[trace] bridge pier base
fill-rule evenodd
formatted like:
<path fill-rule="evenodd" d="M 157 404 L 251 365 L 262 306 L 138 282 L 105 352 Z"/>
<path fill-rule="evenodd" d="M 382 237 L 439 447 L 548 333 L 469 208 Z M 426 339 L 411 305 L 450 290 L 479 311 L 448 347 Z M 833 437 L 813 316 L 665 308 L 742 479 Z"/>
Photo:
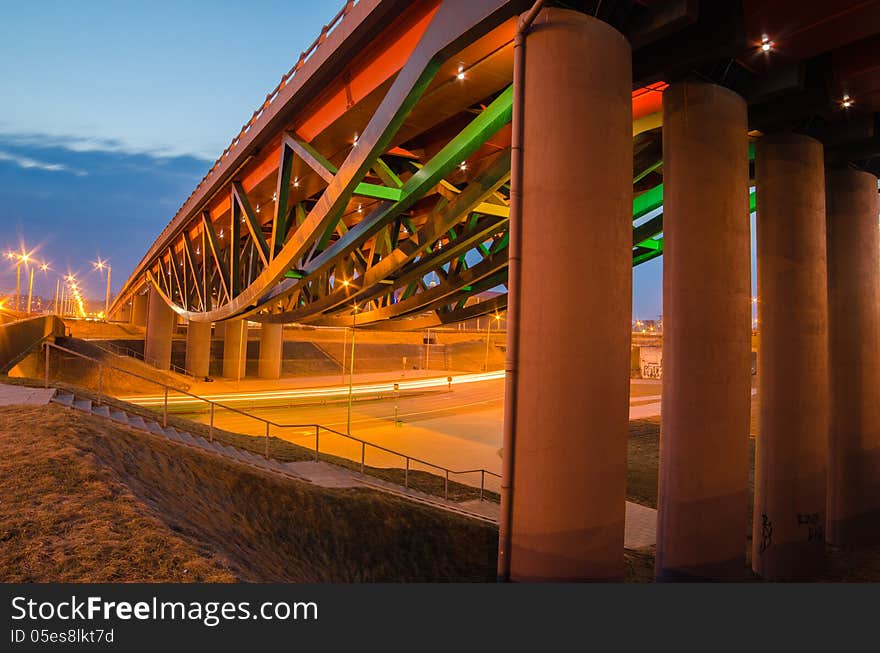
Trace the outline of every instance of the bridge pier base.
<path fill-rule="evenodd" d="M 837 545 L 880 543 L 880 402 L 877 397 L 880 379 L 880 277 L 880 239 L 878 235 L 878 203 L 877 178 L 869 173 L 850 170 L 829 172 L 826 180 L 827 205 L 829 317 L 829 345 L 831 413 L 829 445 L 827 540 Z"/>
<path fill-rule="evenodd" d="M 670 85 L 663 96 L 664 225 L 663 335 L 664 346 L 656 572 L 658 580 L 742 579 L 745 571 L 745 534 L 747 529 L 751 335 L 749 185 L 746 102 L 734 92 L 712 84 L 688 82 Z"/>
<path fill-rule="evenodd" d="M 632 188 L 631 51 L 624 37 L 607 24 L 575 11 L 552 8 L 540 12 L 526 40 L 525 85 L 523 111 L 522 242 L 520 302 L 529 309 L 521 312 L 518 349 L 510 354 L 518 376 L 514 410 L 515 450 L 502 453 L 514 456 L 509 566 L 511 581 L 600 581 L 621 579 L 625 572 L 623 555 L 631 316 Z M 586 247 L 586 235 L 596 247 Z"/>
<path fill-rule="evenodd" d="M 211 335 L 212 326 L 210 322 L 200 322 L 190 321 L 187 328 L 186 355 L 186 361 L 185 365 L 188 372 L 199 378 L 208 377 L 210 369 Z"/>
<path fill-rule="evenodd" d="M 239 380 L 245 377 L 245 368 L 247 348 L 247 321 L 242 319 L 224 321 L 223 377 L 228 379 Z"/>
<path fill-rule="evenodd" d="M 147 320 L 149 297 L 149 293 L 144 293 L 142 294 L 135 294 L 132 299 L 131 323 L 136 326 L 146 327 Z"/>
<path fill-rule="evenodd" d="M 144 356 L 146 362 L 161 370 L 169 370 L 171 363 L 171 353 L 173 329 L 175 322 L 175 314 L 154 287 L 150 286 L 148 293 L 148 313 L 146 325 Z"/>
<path fill-rule="evenodd" d="M 828 315 L 824 165 L 822 143 L 798 134 L 780 134 L 763 137 L 756 145 L 758 307 L 761 344 L 758 363 L 760 411 L 756 450 L 752 553 L 752 567 L 756 574 L 771 580 L 792 580 L 813 578 L 823 568 L 828 423 L 829 415 L 828 360 Z"/>
<path fill-rule="evenodd" d="M 261 328 L 259 354 L 258 377 L 264 379 L 278 379 L 281 375 L 283 340 L 283 324 L 277 323 L 262 323 Z"/>

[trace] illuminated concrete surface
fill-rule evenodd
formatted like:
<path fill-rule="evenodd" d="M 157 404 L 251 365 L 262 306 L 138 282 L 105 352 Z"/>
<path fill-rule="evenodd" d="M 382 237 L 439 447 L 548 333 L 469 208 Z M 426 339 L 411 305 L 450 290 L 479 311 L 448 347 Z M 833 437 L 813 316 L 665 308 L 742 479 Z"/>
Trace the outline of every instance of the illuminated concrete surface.
<path fill-rule="evenodd" d="M 352 434 L 369 442 L 453 469 L 483 468 L 500 474 L 502 441 L 503 403 L 503 382 L 501 378 L 454 386 L 451 393 L 446 390 L 445 377 L 434 377 L 435 386 L 423 389 L 407 389 L 397 402 L 386 392 L 386 399 L 376 400 L 374 389 L 363 392 L 369 399 L 354 401 L 352 418 Z M 311 405 L 292 407 L 278 405 L 278 394 L 285 391 L 276 389 L 262 399 L 242 397 L 240 401 L 230 401 L 235 395 L 211 395 L 214 399 L 280 424 L 318 424 L 344 432 L 347 421 L 347 386 L 338 385 L 322 388 L 309 388 Z M 636 419 L 660 415 L 659 382 L 634 380 L 632 384 L 631 418 Z M 215 413 L 215 424 L 222 429 L 259 436 L 265 435 L 263 423 L 218 408 Z M 359 461 L 361 456 L 360 444 L 329 434 L 321 433 L 321 451 Z M 314 447 L 314 430 L 309 428 L 273 429 L 272 435 L 308 447 Z M 205 423 L 210 420 L 205 410 L 192 411 L 193 401 L 171 395 L 168 403 L 175 413 Z M 400 467 L 404 464 L 403 458 L 367 448 L 366 465 Z M 161 406 L 162 396 L 125 398 L 130 401 L 154 407 Z M 479 474 L 468 474 L 454 480 L 479 487 Z M 499 490 L 499 480 L 487 476 L 486 488 Z M 264 395 L 266 391 L 253 388 L 248 394 Z M 398 408 L 399 427 L 394 422 L 395 402 Z M 362 388 L 374 388 L 376 384 L 360 384 Z M 429 469 L 413 462 L 413 469 Z M 320 404 L 321 396 L 333 403 Z"/>
<path fill-rule="evenodd" d="M 57 391 L 53 388 L 45 389 L 4 384 L 0 384 L 0 406 L 19 405 L 44 405 L 48 404 Z"/>

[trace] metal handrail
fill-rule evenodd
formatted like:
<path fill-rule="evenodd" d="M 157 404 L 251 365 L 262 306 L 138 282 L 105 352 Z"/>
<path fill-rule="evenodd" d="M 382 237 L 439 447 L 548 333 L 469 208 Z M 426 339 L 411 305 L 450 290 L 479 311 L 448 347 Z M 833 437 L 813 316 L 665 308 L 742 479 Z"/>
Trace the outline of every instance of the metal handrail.
<path fill-rule="evenodd" d="M 454 470 L 356 437 L 316 423 L 304 424 L 281 424 L 219 402 L 214 401 L 168 384 L 116 366 L 49 341 L 43 343 L 45 348 L 45 371 L 44 386 L 49 388 L 50 364 L 50 349 L 55 349 L 98 364 L 98 405 L 101 405 L 103 390 L 103 368 L 107 368 L 162 387 L 164 394 L 162 421 L 163 429 L 168 426 L 168 398 L 169 390 L 208 404 L 210 412 L 209 431 L 209 440 L 213 441 L 215 409 L 218 407 L 257 421 L 265 425 L 265 446 L 264 457 L 270 459 L 270 427 L 281 429 L 315 429 L 315 461 L 320 461 L 320 433 L 325 431 L 361 444 L 361 476 L 365 475 L 365 456 L 366 446 L 405 459 L 404 485 L 408 490 L 410 465 L 413 462 L 444 472 L 445 476 L 444 498 L 448 500 L 448 485 L 450 475 L 459 475 L 480 473 L 481 479 L 479 498 L 483 501 L 486 475 L 501 478 L 501 475 L 482 468 L 462 470 Z"/>
<path fill-rule="evenodd" d="M 194 196 L 211 175 L 235 148 L 243 137 L 276 99 L 281 91 L 285 88 L 289 81 L 303 66 L 317 49 L 349 13 L 359 0 L 348 0 L 335 16 L 323 26 L 319 35 L 306 50 L 302 52 L 296 63 L 283 75 L 274 89 L 267 94 L 264 101 L 253 113 L 250 119 L 244 124 L 239 132 L 231 141 L 214 163 L 190 195 L 184 202 L 183 207 Z"/>
<path fill-rule="evenodd" d="M 120 356 L 124 356 L 136 359 L 155 366 L 158 361 L 154 359 L 148 359 L 138 351 L 128 347 L 119 346 L 112 343 L 99 344 L 90 340 L 90 344 L 109 353 Z M 184 368 L 171 363 L 170 366 L 171 371 L 195 379 L 196 376 Z"/>

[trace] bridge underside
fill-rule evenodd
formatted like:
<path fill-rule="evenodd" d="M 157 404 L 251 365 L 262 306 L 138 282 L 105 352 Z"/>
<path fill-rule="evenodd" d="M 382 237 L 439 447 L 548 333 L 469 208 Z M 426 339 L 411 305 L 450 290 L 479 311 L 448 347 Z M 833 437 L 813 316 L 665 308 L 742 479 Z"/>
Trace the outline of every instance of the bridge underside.
<path fill-rule="evenodd" d="M 172 223 L 173 235 L 153 249 L 114 307 L 116 313 L 150 284 L 178 314 L 190 321 L 217 321 L 241 317 L 260 322 L 371 326 L 418 330 L 506 309 L 514 17 L 507 2 L 475 2 L 470 17 L 448 3 L 414 3 L 334 77 L 310 104 L 272 134 L 188 217 L 184 207 Z M 662 254 L 662 151 L 659 113 L 664 82 L 634 91 L 634 152 L 633 265 L 638 265 Z M 590 235 L 583 232 L 559 247 L 587 247 Z"/>
<path fill-rule="evenodd" d="M 278 360 L 281 323 L 419 329 L 502 310 L 511 284 L 506 371 L 504 465 L 499 575 L 520 580 L 607 580 L 623 576 L 632 267 L 664 254 L 663 394 L 656 569 L 658 579 L 741 579 L 744 566 L 751 396 L 752 253 L 748 213 L 757 208 L 760 409 L 755 470 L 752 567 L 765 578 L 813 578 L 821 566 L 824 545 L 880 542 L 880 282 L 877 176 L 880 165 L 880 2 L 797 3 L 792 0 L 653 0 L 567 3 L 543 9 L 515 43 L 517 13 L 532 3 L 497 0 L 351 1 L 252 118 L 148 252 L 110 311 L 118 313 L 131 298 L 133 319 L 148 314 L 147 355 L 169 366 L 173 311 L 190 321 L 191 360 L 205 362 L 211 322 L 224 322 L 224 377 L 242 376 L 246 318 L 263 323 L 260 358 Z"/>

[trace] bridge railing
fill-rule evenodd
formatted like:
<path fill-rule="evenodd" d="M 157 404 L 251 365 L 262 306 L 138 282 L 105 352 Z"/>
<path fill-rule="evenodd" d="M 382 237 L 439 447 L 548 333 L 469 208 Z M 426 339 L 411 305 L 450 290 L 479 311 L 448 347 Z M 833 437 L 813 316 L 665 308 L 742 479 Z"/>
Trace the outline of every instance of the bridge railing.
<path fill-rule="evenodd" d="M 271 458 L 272 429 L 288 432 L 292 430 L 314 433 L 314 458 L 316 462 L 321 460 L 322 435 L 341 438 L 354 444 L 360 451 L 360 475 L 366 476 L 366 454 L 368 450 L 379 452 L 387 457 L 400 459 L 404 464 L 404 487 L 410 489 L 413 465 L 420 465 L 439 472 L 444 482 L 443 497 L 448 500 L 450 478 L 480 474 L 479 501 L 486 499 L 486 478 L 502 479 L 500 475 L 483 468 L 456 470 L 395 450 L 319 424 L 288 424 L 278 423 L 217 401 L 212 400 L 117 366 L 48 341 L 43 344 L 45 356 L 44 367 L 44 387 L 49 388 L 51 380 L 51 352 L 54 351 L 91 362 L 97 367 L 96 393 L 98 406 L 102 404 L 105 396 L 112 397 L 106 390 L 106 372 L 110 371 L 161 387 L 163 402 L 161 411 L 163 428 L 168 428 L 169 406 L 169 396 L 182 395 L 206 406 L 209 413 L 208 436 L 210 441 L 214 441 L 215 419 L 217 412 L 224 410 L 243 418 L 245 423 L 256 424 L 259 432 L 246 434 L 265 437 L 264 455 L 267 459 Z M 341 456 L 356 462 L 356 458 Z"/>
<path fill-rule="evenodd" d="M 357 4 L 359 0 L 348 0 L 337 14 L 326 24 L 322 28 L 320 33 L 308 48 L 301 53 L 299 59 L 282 77 L 274 89 L 267 94 L 264 101 L 253 113 L 251 117 L 241 128 L 240 132 L 236 135 L 214 163 L 190 195 L 184 202 L 183 207 L 196 194 L 208 179 L 234 149 L 251 128 L 276 99 L 281 92 L 327 38 Z"/>
<path fill-rule="evenodd" d="M 148 364 L 156 366 L 158 362 L 154 359 L 148 359 L 141 353 L 131 348 L 122 346 L 107 342 L 100 344 L 92 341 L 89 343 L 97 348 L 118 356 L 123 356 L 137 359 Z M 196 376 L 184 368 L 172 363 L 170 366 L 170 370 L 178 374 L 192 378 Z"/>

